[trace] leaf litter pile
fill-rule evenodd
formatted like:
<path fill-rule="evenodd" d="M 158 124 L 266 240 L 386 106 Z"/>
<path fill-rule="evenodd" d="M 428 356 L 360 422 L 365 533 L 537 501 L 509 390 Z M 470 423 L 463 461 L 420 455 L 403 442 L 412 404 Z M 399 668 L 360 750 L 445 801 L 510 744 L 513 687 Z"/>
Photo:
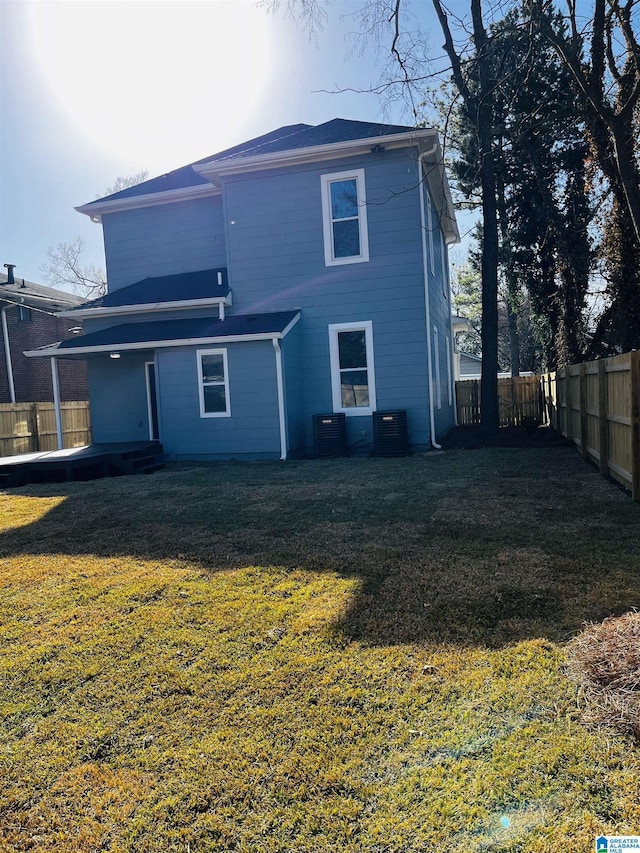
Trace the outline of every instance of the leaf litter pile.
<path fill-rule="evenodd" d="M 590 850 L 598 834 L 633 834 L 640 827 L 639 758 L 631 724 L 621 732 L 592 715 L 592 726 L 583 721 L 586 689 L 572 680 L 580 642 L 590 648 L 595 691 L 617 686 L 632 692 L 635 657 L 586 632 L 565 651 L 584 625 L 629 612 L 640 602 L 639 508 L 565 448 L 458 451 L 407 458 L 175 466 L 155 475 L 73 484 L 41 485 L 0 493 L 0 762 L 0 850 L 38 853 L 256 851 L 408 853 L 438 849 L 500 853 Z M 627 619 L 637 648 L 637 616 Z"/>

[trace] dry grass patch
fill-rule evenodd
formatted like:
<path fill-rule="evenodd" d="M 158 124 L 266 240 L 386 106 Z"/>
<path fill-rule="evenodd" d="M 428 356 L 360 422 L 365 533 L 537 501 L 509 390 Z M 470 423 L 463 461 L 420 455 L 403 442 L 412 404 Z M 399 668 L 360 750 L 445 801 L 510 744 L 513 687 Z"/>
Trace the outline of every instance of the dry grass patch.
<path fill-rule="evenodd" d="M 0 709 L 5 730 L 0 746 L 0 850 L 41 853 L 206 853 L 210 851 L 411 853 L 439 848 L 455 853 L 586 852 L 599 832 L 632 833 L 640 824 L 637 782 L 640 760 L 625 736 L 581 726 L 574 685 L 563 675 L 564 645 L 585 620 L 628 609 L 640 598 L 639 509 L 566 450 L 521 452 L 494 450 L 395 460 L 343 460 L 303 463 L 174 467 L 154 477 L 30 487 L 0 496 Z"/>

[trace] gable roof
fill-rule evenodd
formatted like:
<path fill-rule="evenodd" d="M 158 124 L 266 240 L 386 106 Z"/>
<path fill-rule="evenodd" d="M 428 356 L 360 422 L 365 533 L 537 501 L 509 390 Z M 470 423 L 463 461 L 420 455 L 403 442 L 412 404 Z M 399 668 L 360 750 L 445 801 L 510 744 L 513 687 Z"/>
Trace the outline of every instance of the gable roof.
<path fill-rule="evenodd" d="M 20 277 L 15 277 L 14 284 L 8 284 L 8 275 L 0 273 L 0 303 L 5 303 L 37 308 L 41 310 L 54 312 L 81 304 L 85 301 L 82 297 L 54 288 L 28 281 Z"/>

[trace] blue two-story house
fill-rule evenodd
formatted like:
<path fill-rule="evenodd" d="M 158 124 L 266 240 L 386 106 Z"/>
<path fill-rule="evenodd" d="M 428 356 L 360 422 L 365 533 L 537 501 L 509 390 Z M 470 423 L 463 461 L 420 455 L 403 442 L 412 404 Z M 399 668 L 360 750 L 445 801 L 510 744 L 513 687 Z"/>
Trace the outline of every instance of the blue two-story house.
<path fill-rule="evenodd" d="M 372 414 L 377 411 L 406 410 L 410 445 L 415 449 L 431 447 L 454 423 L 453 363 L 447 246 L 459 238 L 436 131 L 337 119 L 318 126 L 296 125 L 282 128 L 202 160 L 77 208 L 103 226 L 109 292 L 101 299 L 65 313 L 83 324 L 83 335 L 28 353 L 53 359 L 81 357 L 87 359 L 94 440 L 99 443 L 159 440 L 167 456 L 174 459 L 281 458 L 306 455 L 313 450 L 313 415 L 345 413 L 348 447 L 355 452 L 372 448 Z"/>

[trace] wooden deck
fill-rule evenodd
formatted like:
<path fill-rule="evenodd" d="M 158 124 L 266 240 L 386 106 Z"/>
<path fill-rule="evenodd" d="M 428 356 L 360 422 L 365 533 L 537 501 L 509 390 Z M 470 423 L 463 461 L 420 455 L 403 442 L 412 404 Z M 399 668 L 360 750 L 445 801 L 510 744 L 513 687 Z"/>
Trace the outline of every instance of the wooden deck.
<path fill-rule="evenodd" d="M 157 442 L 125 442 L 120 443 L 96 444 L 75 448 L 44 452 L 38 452 L 0 458 L 0 487 L 20 486 L 28 483 L 85 480 L 127 474 L 151 473 L 162 467 L 162 446 Z"/>

